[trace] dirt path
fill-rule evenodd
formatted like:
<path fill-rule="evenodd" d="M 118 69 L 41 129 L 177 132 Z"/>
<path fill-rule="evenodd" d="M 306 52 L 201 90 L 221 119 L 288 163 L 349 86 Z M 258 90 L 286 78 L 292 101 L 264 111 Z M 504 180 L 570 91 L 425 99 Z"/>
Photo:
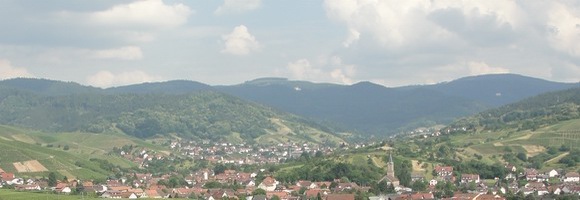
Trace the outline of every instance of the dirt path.
<path fill-rule="evenodd" d="M 570 154 L 568 153 L 570 152 L 566 152 L 564 153 L 559 155 L 549 160 L 545 161 L 545 163 L 551 163 L 564 157 Z"/>

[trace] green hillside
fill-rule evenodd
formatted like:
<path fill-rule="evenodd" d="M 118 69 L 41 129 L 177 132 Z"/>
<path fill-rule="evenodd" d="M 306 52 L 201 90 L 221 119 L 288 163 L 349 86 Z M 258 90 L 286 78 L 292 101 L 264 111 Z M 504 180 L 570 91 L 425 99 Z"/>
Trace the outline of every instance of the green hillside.
<path fill-rule="evenodd" d="M 66 176 L 70 178 L 93 179 L 98 179 L 110 176 L 112 172 L 108 169 L 101 168 L 98 163 L 90 160 L 93 159 L 105 160 L 113 165 L 123 168 L 135 167 L 135 164 L 116 156 L 107 155 L 115 147 L 120 147 L 124 145 L 130 145 L 146 147 L 150 149 L 164 151 L 164 148 L 147 143 L 139 139 L 116 134 L 111 134 L 107 135 L 103 134 L 83 133 L 78 132 L 74 133 L 45 133 L 7 126 L 0 126 L 0 168 L 24 176 L 47 176 L 49 171 L 56 172 L 62 176 Z"/>
<path fill-rule="evenodd" d="M 539 128 L 558 123 L 562 121 L 580 118 L 580 87 L 560 91 L 547 93 L 526 99 L 522 101 L 486 111 L 473 116 L 464 118 L 450 125 L 450 128 L 456 128 L 465 127 L 471 131 L 484 130 L 517 129 L 518 130 L 535 130 Z"/>
<path fill-rule="evenodd" d="M 265 140 L 260 136 L 271 135 L 282 135 L 290 141 L 320 143 L 329 142 L 338 143 L 344 141 L 331 133 L 331 129 L 315 124 L 296 116 L 280 112 L 273 109 L 216 92 L 207 91 L 185 94 L 120 94 L 82 93 L 54 96 L 42 95 L 24 90 L 4 87 L 0 87 L 0 119 L 0 124 L 5 124 L 52 132 L 123 133 L 141 138 L 146 138 L 174 134 L 180 137 L 198 139 L 227 140 L 252 142 Z M 285 137 L 294 134 L 296 137 Z"/>
<path fill-rule="evenodd" d="M 448 164 L 470 162 L 475 165 L 485 166 L 483 165 L 498 166 L 510 163 L 525 167 L 544 168 L 580 168 L 576 163 L 580 162 L 580 157 L 576 156 L 580 153 L 580 100 L 580 88 L 566 90 L 539 95 L 519 102 L 483 112 L 479 114 L 461 119 L 440 131 L 444 134 L 438 137 L 416 137 L 409 139 L 402 139 L 400 143 L 394 143 L 397 152 L 418 160 L 426 160 L 430 162 L 442 162 Z"/>

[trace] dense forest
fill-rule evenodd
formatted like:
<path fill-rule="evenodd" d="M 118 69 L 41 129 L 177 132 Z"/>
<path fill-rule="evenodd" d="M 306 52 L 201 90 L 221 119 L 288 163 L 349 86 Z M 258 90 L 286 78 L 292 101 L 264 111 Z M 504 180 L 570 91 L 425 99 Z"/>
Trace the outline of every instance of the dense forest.
<path fill-rule="evenodd" d="M 183 136 L 206 139 L 219 139 L 237 132 L 243 140 L 250 140 L 267 133 L 267 130 L 277 130 L 275 125 L 270 119 L 279 119 L 294 122 L 303 126 L 315 126 L 320 129 L 331 130 L 322 126 L 317 125 L 295 116 L 277 111 L 267 107 L 252 103 L 224 94 L 208 91 L 177 95 L 163 94 L 79 94 L 73 94 L 53 96 L 40 95 L 30 92 L 8 88 L 0 88 L 0 117 L 0 123 L 49 131 L 84 131 L 96 133 L 113 132 L 123 132 L 127 134 L 143 138 L 150 137 L 155 135 L 172 133 Z"/>

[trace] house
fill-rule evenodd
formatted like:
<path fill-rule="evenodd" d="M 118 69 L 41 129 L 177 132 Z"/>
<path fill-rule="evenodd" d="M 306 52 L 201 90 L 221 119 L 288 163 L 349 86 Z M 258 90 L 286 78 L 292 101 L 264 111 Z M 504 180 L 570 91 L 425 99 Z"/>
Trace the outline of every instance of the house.
<path fill-rule="evenodd" d="M 436 166 L 435 169 L 434 169 L 437 175 L 438 176 L 442 177 L 449 176 L 453 174 L 453 167 L 451 166 Z"/>
<path fill-rule="evenodd" d="M 528 181 L 533 181 L 537 180 L 538 171 L 537 170 L 532 168 L 527 168 L 529 169 L 525 169 L 524 176 L 525 174 L 525 179 Z"/>
<path fill-rule="evenodd" d="M 275 191 L 271 192 L 266 192 L 267 199 L 270 199 L 275 196 L 279 197 L 281 200 L 285 200 L 289 199 L 290 195 L 289 193 L 281 191 Z"/>
<path fill-rule="evenodd" d="M 429 181 L 429 185 L 432 186 L 438 185 L 436 184 L 439 182 L 435 179 L 433 179 Z"/>
<path fill-rule="evenodd" d="M 122 192 L 121 195 L 122 198 L 125 199 L 135 199 L 139 198 L 135 193 L 129 192 Z"/>
<path fill-rule="evenodd" d="M 509 171 L 514 172 L 518 171 L 517 170 L 517 169 L 515 165 L 509 164 L 504 167 Z"/>
<path fill-rule="evenodd" d="M 433 193 L 416 193 L 412 194 L 404 194 L 400 195 L 397 199 L 408 200 L 422 200 L 435 199 Z"/>
<path fill-rule="evenodd" d="M 103 194 L 102 193 L 100 197 L 103 198 L 122 198 L 122 192 L 119 191 L 109 190 L 107 192 L 106 190 Z"/>
<path fill-rule="evenodd" d="M 559 176 L 558 170 L 557 172 L 555 169 L 553 169 L 546 174 L 551 178 Z"/>
<path fill-rule="evenodd" d="M 5 172 L 0 174 L 1 176 L 1 180 L 5 182 L 10 182 L 14 180 L 15 178 L 14 174 L 12 173 L 7 173 Z"/>
<path fill-rule="evenodd" d="M 274 191 L 279 183 L 279 182 L 274 179 L 275 178 L 270 177 L 266 177 L 262 182 L 262 183 L 259 184 L 258 188 L 260 188 L 266 191 Z"/>
<path fill-rule="evenodd" d="M 328 200 L 353 200 L 355 199 L 355 195 L 353 194 L 328 194 L 325 199 Z"/>
<path fill-rule="evenodd" d="M 504 200 L 507 198 L 503 197 L 502 197 L 498 195 L 486 194 L 481 194 L 483 195 L 479 195 L 474 199 L 477 200 Z"/>
<path fill-rule="evenodd" d="M 313 189 L 317 187 L 317 185 L 309 181 L 300 180 L 302 181 L 298 181 L 296 184 L 297 186 L 302 187 L 309 189 Z"/>
<path fill-rule="evenodd" d="M 564 182 L 580 182 L 580 174 L 576 172 L 569 172 L 564 175 L 563 183 Z"/>
<path fill-rule="evenodd" d="M 266 195 L 256 195 L 254 196 L 250 199 L 249 197 L 249 200 L 262 200 L 267 200 L 267 199 Z"/>
<path fill-rule="evenodd" d="M 421 181 L 425 180 L 425 176 L 423 174 L 417 173 L 412 173 L 411 176 L 411 181 L 413 182 L 417 181 Z"/>
<path fill-rule="evenodd" d="M 162 196 L 156 191 L 158 190 L 152 189 L 148 189 L 150 190 L 146 190 L 142 197 L 147 198 L 162 198 Z"/>
<path fill-rule="evenodd" d="M 22 191 L 41 190 L 41 187 L 37 184 L 28 184 L 26 185 L 16 185 L 15 188 L 17 190 Z"/>
<path fill-rule="evenodd" d="M 329 192 L 328 190 L 316 189 L 305 190 L 304 196 L 307 198 L 316 198 L 320 193 L 320 196 L 325 196 L 329 194 Z"/>
<path fill-rule="evenodd" d="M 316 188 L 320 188 L 322 189 L 329 188 L 332 183 L 333 182 L 327 181 L 323 181 L 321 182 L 317 182 L 313 183 L 316 185 Z"/>
<path fill-rule="evenodd" d="M 550 193 L 546 187 L 540 187 L 542 188 L 537 188 L 536 191 L 538 195 L 538 196 L 547 195 L 545 194 L 550 194 Z"/>
<path fill-rule="evenodd" d="M 471 182 L 478 183 L 480 182 L 480 178 L 479 174 L 462 174 L 461 177 L 461 183 L 469 183 Z"/>

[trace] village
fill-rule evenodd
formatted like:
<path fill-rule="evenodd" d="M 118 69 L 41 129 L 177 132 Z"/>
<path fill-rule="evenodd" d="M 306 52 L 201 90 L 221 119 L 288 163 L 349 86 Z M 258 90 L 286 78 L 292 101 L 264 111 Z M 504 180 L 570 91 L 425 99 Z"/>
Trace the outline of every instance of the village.
<path fill-rule="evenodd" d="M 259 166 L 275 166 L 286 161 L 306 156 L 325 156 L 333 153 L 337 148 L 295 143 L 257 146 L 253 145 L 224 143 L 212 144 L 207 141 L 200 143 L 188 141 L 171 141 L 166 143 L 175 154 L 198 161 L 205 161 L 209 166 L 193 170 L 180 176 L 175 172 L 147 172 L 152 162 L 175 159 L 170 155 L 139 147 L 127 146 L 115 149 L 111 153 L 125 158 L 139 165 L 143 172 L 127 172 L 122 176 L 100 181 L 90 180 L 57 180 L 51 186 L 48 179 L 23 178 L 0 169 L 3 189 L 13 189 L 19 191 L 38 191 L 69 195 L 82 195 L 105 198 L 185 198 L 214 200 L 219 199 L 280 200 L 317 199 L 340 200 L 369 199 L 373 200 L 394 199 L 437 199 L 443 194 L 448 196 L 440 199 L 506 199 L 506 194 L 533 195 L 539 196 L 552 195 L 572 195 L 576 197 L 580 196 L 580 176 L 577 172 L 554 169 L 543 171 L 511 165 L 504 166 L 510 173 L 501 180 L 481 180 L 479 174 L 459 174 L 450 166 L 436 166 L 433 172 L 434 178 L 426 181 L 424 176 L 412 174 L 412 182 L 420 181 L 428 184 L 424 191 L 414 191 L 410 188 L 400 185 L 394 174 L 394 166 L 392 158 L 387 167 L 385 177 L 381 180 L 394 189 L 392 193 L 370 195 L 366 197 L 360 194 L 368 193 L 371 187 L 342 179 L 324 181 L 302 180 L 294 182 L 279 182 L 271 170 Z M 241 170 L 240 166 L 256 166 Z M 351 148 L 358 148 L 366 145 L 355 145 Z M 340 148 L 350 148 L 345 146 Z"/>

